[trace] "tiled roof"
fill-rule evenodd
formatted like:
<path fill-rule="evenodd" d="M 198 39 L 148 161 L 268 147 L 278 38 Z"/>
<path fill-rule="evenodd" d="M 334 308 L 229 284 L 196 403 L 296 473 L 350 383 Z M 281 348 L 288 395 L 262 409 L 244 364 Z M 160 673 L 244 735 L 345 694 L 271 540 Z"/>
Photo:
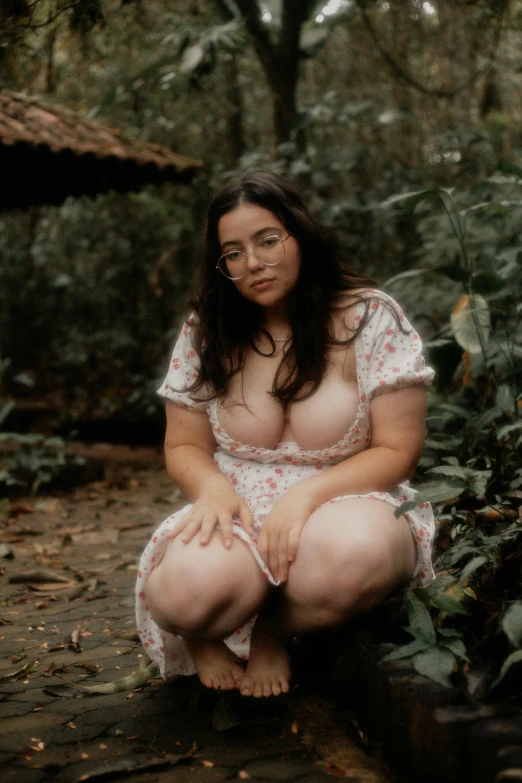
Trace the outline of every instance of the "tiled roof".
<path fill-rule="evenodd" d="M 202 166 L 202 162 L 179 155 L 164 147 L 130 138 L 119 131 L 86 119 L 67 109 L 48 105 L 36 98 L 0 89 L 0 181 L 4 183 L 0 190 L 0 207 L 6 208 L 41 203 L 57 203 L 68 195 L 90 194 L 110 190 L 135 190 L 150 182 L 188 182 Z M 9 179 L 9 188 L 5 187 L 7 175 Z"/>

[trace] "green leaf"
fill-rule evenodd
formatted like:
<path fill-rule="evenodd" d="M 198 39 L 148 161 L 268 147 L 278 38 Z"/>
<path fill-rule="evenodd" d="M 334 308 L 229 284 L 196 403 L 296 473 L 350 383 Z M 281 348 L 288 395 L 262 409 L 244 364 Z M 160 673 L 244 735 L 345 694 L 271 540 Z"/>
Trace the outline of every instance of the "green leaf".
<path fill-rule="evenodd" d="M 521 420 L 498 428 L 497 433 L 497 437 L 499 441 L 507 435 L 522 428 L 522 418 Z"/>
<path fill-rule="evenodd" d="M 421 589 L 426 593 L 429 598 L 432 594 L 437 593 L 446 589 L 456 581 L 456 579 L 453 575 L 449 574 L 440 574 L 429 584 L 426 587 L 418 589 Z"/>
<path fill-rule="evenodd" d="M 26 372 L 21 372 L 13 377 L 13 381 L 20 384 L 30 388 L 34 387 L 34 379 Z"/>
<path fill-rule="evenodd" d="M 459 478 L 455 478 L 445 483 L 438 483 L 430 487 L 425 487 L 421 489 L 414 500 L 404 502 L 395 510 L 394 515 L 398 518 L 403 514 L 415 508 L 420 504 L 426 502 L 436 503 L 445 501 L 460 496 L 467 488 L 467 484 Z"/>
<path fill-rule="evenodd" d="M 17 670 L 0 676 L 0 683 L 7 683 L 16 681 L 22 678 L 27 676 L 27 674 L 32 673 L 37 669 L 39 665 L 39 661 L 35 661 L 29 662 Z"/>
<path fill-rule="evenodd" d="M 392 661 L 412 657 L 413 655 L 426 649 L 430 646 L 428 643 L 421 640 L 415 639 L 415 640 L 403 646 L 402 646 L 388 654 L 382 659 L 382 662 Z"/>
<path fill-rule="evenodd" d="M 114 681 L 91 686 L 83 686 L 77 683 L 70 683 L 77 687 L 94 694 L 108 695 L 120 692 L 127 692 L 146 684 L 150 680 L 158 676 L 160 672 L 159 667 L 156 663 L 152 662 L 145 667 L 124 677 Z"/>
<path fill-rule="evenodd" d="M 483 555 L 474 558 L 464 567 L 459 577 L 459 584 L 460 586 L 464 585 L 467 581 L 469 576 L 488 562 L 488 558 Z"/>
<path fill-rule="evenodd" d="M 515 398 L 512 387 L 508 384 L 504 383 L 499 385 L 495 399 L 495 405 L 504 412 L 510 413 L 515 410 Z"/>
<path fill-rule="evenodd" d="M 522 601 L 518 601 L 508 607 L 503 616 L 501 624 L 502 629 L 513 646 L 518 648 L 522 646 Z"/>
<path fill-rule="evenodd" d="M 492 689 L 496 687 L 504 678 L 508 672 L 511 667 L 517 664 L 522 662 L 522 650 L 517 650 L 508 656 L 501 668 L 499 675 L 492 684 Z"/>
<path fill-rule="evenodd" d="M 452 687 L 450 676 L 455 668 L 456 660 L 454 654 L 448 649 L 444 647 L 434 647 L 414 656 L 412 661 L 415 669 L 418 673 L 426 677 L 447 687 Z"/>
<path fill-rule="evenodd" d="M 204 58 L 205 54 L 203 47 L 199 44 L 194 44 L 186 49 L 183 54 L 179 67 L 180 72 L 184 73 L 188 73 L 193 71 L 200 65 Z"/>
<path fill-rule="evenodd" d="M 466 648 L 462 639 L 457 638 L 453 637 L 448 637 L 439 640 L 440 646 L 448 649 L 458 658 L 464 659 L 468 660 L 466 653 Z"/>
<path fill-rule="evenodd" d="M 433 606 L 449 614 L 458 614 L 469 615 L 468 611 L 457 600 L 452 597 L 447 595 L 443 592 L 434 593 L 430 598 L 430 601 Z"/>
<path fill-rule="evenodd" d="M 437 634 L 444 637 L 449 638 L 461 638 L 464 632 L 460 629 L 452 628 L 437 628 Z"/>
<path fill-rule="evenodd" d="M 479 294 L 474 294 L 470 297 L 466 295 L 460 297 L 451 314 L 450 321 L 456 341 L 466 351 L 472 354 L 480 353 L 482 349 L 482 344 L 487 345 L 491 328 L 491 323 L 489 307 L 485 299 Z"/>
<path fill-rule="evenodd" d="M 410 592 L 406 598 L 406 610 L 409 623 L 409 629 L 417 640 L 425 642 L 430 645 L 436 644 L 436 632 L 429 611 L 414 593 Z"/>
<path fill-rule="evenodd" d="M 441 465 L 430 469 L 427 473 L 433 473 L 438 475 L 442 475 L 452 477 L 457 477 L 467 481 L 471 472 L 469 468 L 461 467 L 463 466 L 445 465 Z"/>
<path fill-rule="evenodd" d="M 522 250 L 518 252 L 516 258 L 516 263 L 522 266 Z"/>
<path fill-rule="evenodd" d="M 218 731 L 226 731 L 240 725 L 240 721 L 235 706 L 231 704 L 230 700 L 227 700 L 228 704 L 225 704 L 225 700 L 222 695 L 220 700 L 217 704 L 212 715 L 212 724 L 214 729 Z"/>
<path fill-rule="evenodd" d="M 381 203 L 381 206 L 385 208 L 397 205 L 401 205 L 404 211 L 411 213 L 420 202 L 426 197 L 434 193 L 433 189 L 426 189 L 422 190 L 398 194 L 390 197 Z"/>
<path fill-rule="evenodd" d="M 505 288 L 505 281 L 495 271 L 481 271 L 473 275 L 471 283 L 473 291 L 477 293 L 486 295 L 492 293 L 497 292 Z"/>
<path fill-rule="evenodd" d="M 16 404 L 14 400 L 10 400 L 1 407 L 0 412 L 0 425 L 2 424 L 12 411 Z"/>

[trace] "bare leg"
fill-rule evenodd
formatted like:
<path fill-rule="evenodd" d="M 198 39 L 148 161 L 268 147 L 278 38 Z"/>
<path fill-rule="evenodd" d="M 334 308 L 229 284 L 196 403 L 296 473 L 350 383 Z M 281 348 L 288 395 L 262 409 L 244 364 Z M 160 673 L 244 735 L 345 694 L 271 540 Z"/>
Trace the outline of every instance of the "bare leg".
<path fill-rule="evenodd" d="M 156 623 L 168 632 L 181 635 L 186 643 L 201 681 L 206 687 L 226 690 L 235 688 L 244 675 L 244 670 L 239 661 L 222 640 L 257 613 L 269 592 L 269 584 L 254 559 L 247 545 L 235 537 L 229 550 L 225 549 L 217 533 L 206 546 L 201 546 L 196 539 L 185 545 L 178 537 L 170 542 L 160 563 L 149 577 L 147 584 L 147 598 L 152 616 Z"/>
<path fill-rule="evenodd" d="M 407 521 L 403 518 L 395 519 L 393 508 L 383 502 L 369 499 L 352 499 L 320 507 L 311 516 L 303 530 L 296 559 L 290 568 L 288 581 L 269 604 L 261 610 L 253 630 L 249 662 L 239 689 L 243 695 L 266 696 L 288 691 L 289 665 L 284 639 L 293 635 L 341 625 L 386 599 L 395 589 L 409 581 L 415 564 L 415 547 Z"/>

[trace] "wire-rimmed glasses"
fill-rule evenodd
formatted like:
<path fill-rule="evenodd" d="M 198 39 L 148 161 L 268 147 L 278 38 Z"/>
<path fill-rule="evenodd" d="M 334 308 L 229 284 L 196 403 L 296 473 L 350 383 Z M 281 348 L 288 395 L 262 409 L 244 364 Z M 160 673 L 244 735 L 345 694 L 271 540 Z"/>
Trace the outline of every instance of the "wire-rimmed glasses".
<path fill-rule="evenodd" d="M 285 255 L 285 247 L 284 242 L 290 237 L 289 233 L 286 237 L 282 238 L 277 235 L 271 235 L 263 238 L 254 245 L 254 255 L 260 262 L 267 266 L 275 266 L 283 260 Z M 235 249 L 225 254 L 218 259 L 216 268 L 228 279 L 235 281 L 240 279 L 246 275 L 247 271 L 248 255 L 242 251 Z"/>

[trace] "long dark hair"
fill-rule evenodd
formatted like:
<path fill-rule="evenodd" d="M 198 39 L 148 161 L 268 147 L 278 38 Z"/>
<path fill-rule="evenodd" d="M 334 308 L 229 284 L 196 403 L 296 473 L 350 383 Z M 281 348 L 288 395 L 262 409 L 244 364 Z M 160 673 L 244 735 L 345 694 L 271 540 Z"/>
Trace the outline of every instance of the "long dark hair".
<path fill-rule="evenodd" d="M 200 376 L 189 389 L 199 399 L 209 400 L 226 394 L 231 377 L 242 368 L 249 347 L 260 353 L 255 340 L 263 333 L 272 345 L 271 356 L 275 350 L 275 343 L 264 327 L 262 309 L 242 296 L 233 284 L 216 269 L 217 260 L 221 254 L 218 230 L 219 219 L 243 203 L 253 204 L 265 208 L 274 214 L 297 241 L 301 254 L 299 278 L 289 297 L 289 316 L 292 338 L 284 354 L 274 380 L 272 395 L 283 404 L 310 396 L 319 386 L 327 366 L 329 349 L 352 342 L 368 320 L 369 304 L 356 329 L 347 333 L 345 341 L 335 338 L 332 311 L 349 307 L 362 300 L 361 295 L 350 292 L 373 287 L 374 281 L 350 272 L 340 260 L 337 252 L 321 226 L 311 215 L 295 187 L 276 174 L 257 170 L 229 180 L 216 196 L 209 207 L 205 235 L 205 246 L 199 273 L 198 291 L 192 302 L 197 317 L 194 327 L 194 347 L 201 360 Z"/>

